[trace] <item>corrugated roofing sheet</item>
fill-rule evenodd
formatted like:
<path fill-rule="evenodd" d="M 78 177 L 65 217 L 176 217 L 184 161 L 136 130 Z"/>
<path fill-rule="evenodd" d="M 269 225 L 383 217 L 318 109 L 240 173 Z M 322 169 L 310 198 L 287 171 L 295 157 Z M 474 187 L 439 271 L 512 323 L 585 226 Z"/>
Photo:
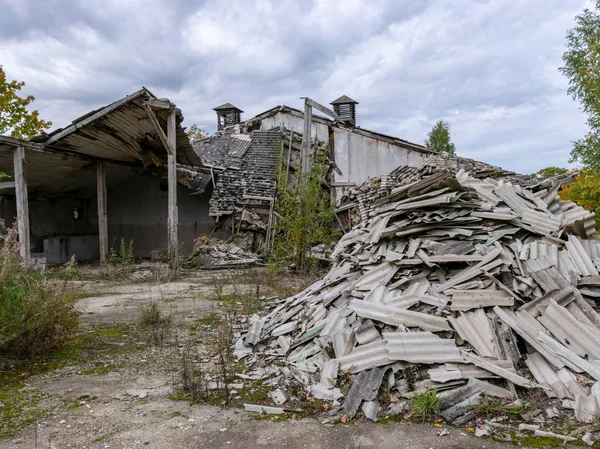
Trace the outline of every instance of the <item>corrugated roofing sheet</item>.
<path fill-rule="evenodd" d="M 463 362 L 460 351 L 453 339 L 444 339 L 430 332 L 385 332 L 381 335 L 388 342 L 387 347 L 390 359 L 410 362 L 415 363 L 425 363 L 427 364 L 449 362 Z"/>
<path fill-rule="evenodd" d="M 362 300 L 352 299 L 349 304 L 348 307 L 358 315 L 364 318 L 374 319 L 387 324 L 398 326 L 417 327 L 424 330 L 431 331 L 436 331 L 451 330 L 447 320 L 444 318 L 414 311 L 399 309 L 378 304 L 370 303 Z"/>
<path fill-rule="evenodd" d="M 577 319 L 565 308 L 550 300 L 548 306 L 537 320 L 547 329 L 564 345 L 572 350 L 580 356 L 592 360 L 600 360 L 600 330 L 584 323 Z"/>
<path fill-rule="evenodd" d="M 452 295 L 451 310 L 460 311 L 464 311 L 477 308 L 495 306 L 512 306 L 514 303 L 514 298 L 503 290 L 494 290 L 487 289 L 483 290 L 456 290 L 452 291 Z"/>
<path fill-rule="evenodd" d="M 355 373 L 376 367 L 386 365 L 391 363 L 387 349 L 387 342 L 383 340 L 379 340 L 368 344 L 355 347 L 349 354 L 338 358 L 340 368 L 344 371 L 348 371 Z"/>
<path fill-rule="evenodd" d="M 478 309 L 472 312 L 461 312 L 457 317 L 449 317 L 450 322 L 462 339 L 468 341 L 477 351 L 481 356 L 486 357 L 500 359 L 502 356 L 500 348 L 490 320 L 482 309 Z"/>

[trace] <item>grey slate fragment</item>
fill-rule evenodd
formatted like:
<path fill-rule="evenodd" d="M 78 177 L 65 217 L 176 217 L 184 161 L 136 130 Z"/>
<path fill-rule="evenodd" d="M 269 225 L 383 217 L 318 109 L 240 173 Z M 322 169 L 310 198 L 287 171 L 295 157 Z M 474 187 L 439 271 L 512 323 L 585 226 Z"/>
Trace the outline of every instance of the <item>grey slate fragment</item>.
<path fill-rule="evenodd" d="M 347 395 L 344 405 L 343 410 L 347 417 L 350 418 L 354 417 L 360 406 L 363 401 L 372 401 L 375 399 L 383 381 L 383 377 L 388 368 L 372 368 L 374 369 L 360 372 L 356 377 Z"/>
<path fill-rule="evenodd" d="M 370 420 L 375 422 L 378 418 L 378 414 L 381 409 L 381 407 L 377 399 L 372 401 L 364 402 L 362 406 L 362 410 L 366 418 Z"/>

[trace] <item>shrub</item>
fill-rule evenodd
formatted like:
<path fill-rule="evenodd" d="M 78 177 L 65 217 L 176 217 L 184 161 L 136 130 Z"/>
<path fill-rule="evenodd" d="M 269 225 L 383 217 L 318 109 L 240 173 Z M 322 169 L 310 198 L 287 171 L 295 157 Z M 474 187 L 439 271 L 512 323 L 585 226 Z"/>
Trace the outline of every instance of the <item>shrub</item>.
<path fill-rule="evenodd" d="M 141 308 L 139 320 L 141 325 L 148 326 L 156 326 L 164 324 L 169 321 L 169 317 L 164 317 L 161 313 L 156 302 L 153 302 Z"/>
<path fill-rule="evenodd" d="M 44 272 L 31 271 L 20 263 L 17 255 L 16 238 L 16 230 L 10 229 L 5 237 L 0 237 L 0 352 L 15 357 L 30 357 L 42 354 L 63 344 L 69 333 L 77 324 L 79 314 L 75 311 L 73 301 L 65 292 L 66 283 L 54 281 L 46 277 Z"/>

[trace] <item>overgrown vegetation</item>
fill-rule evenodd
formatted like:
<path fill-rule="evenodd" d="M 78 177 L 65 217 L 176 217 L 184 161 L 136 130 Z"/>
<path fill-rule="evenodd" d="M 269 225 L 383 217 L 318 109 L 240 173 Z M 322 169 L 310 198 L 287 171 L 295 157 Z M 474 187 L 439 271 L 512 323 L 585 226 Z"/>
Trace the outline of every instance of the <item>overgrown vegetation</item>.
<path fill-rule="evenodd" d="M 411 399 L 412 413 L 413 411 L 414 416 L 421 418 L 422 422 L 429 420 L 435 416 L 439 411 L 439 405 L 440 399 L 436 389 L 427 389 L 426 391 L 416 394 Z"/>
<path fill-rule="evenodd" d="M 73 302 L 65 290 L 65 281 L 58 281 L 48 278 L 44 272 L 31 271 L 20 263 L 18 256 L 16 230 L 10 229 L 0 241 L 0 351 L 13 357 L 33 357 L 60 346 L 66 341 L 70 331 L 76 327 L 78 322 L 78 315 L 74 308 Z"/>
<path fill-rule="evenodd" d="M 156 302 L 151 302 L 151 303 L 142 307 L 140 313 L 139 321 L 141 325 L 151 329 L 152 342 L 157 345 L 161 345 L 165 339 L 168 330 L 171 323 L 171 316 L 164 316 L 161 312 Z"/>
<path fill-rule="evenodd" d="M 108 262 L 112 265 L 129 265 L 133 264 L 135 260 L 134 253 L 134 241 L 130 240 L 129 244 L 127 245 L 124 238 L 121 238 L 119 248 L 115 249 L 112 245 L 109 252 L 109 257 Z"/>
<path fill-rule="evenodd" d="M 208 327 L 214 338 L 214 344 L 209 347 L 211 363 L 204 362 L 198 358 L 198 348 L 188 342 L 181 355 L 182 368 L 181 373 L 181 382 L 174 394 L 174 399 L 186 399 L 193 403 L 201 402 L 210 403 L 214 405 L 229 405 L 231 397 L 231 384 L 235 378 L 234 360 L 231 352 L 232 336 L 232 325 L 235 319 L 236 310 L 233 304 L 222 314 L 213 314 L 197 321 L 197 326 Z"/>
<path fill-rule="evenodd" d="M 489 419 L 498 416 L 510 416 L 514 417 L 533 410 L 532 403 L 528 401 L 523 401 L 520 403 L 506 403 L 506 401 L 498 398 L 491 397 L 486 393 L 484 393 L 477 404 L 473 408 L 481 418 Z"/>
<path fill-rule="evenodd" d="M 600 208 L 600 176 L 587 167 L 576 177 L 576 182 L 569 184 L 563 186 L 559 193 L 561 200 L 570 200 L 575 202 L 582 207 L 593 212 L 597 212 Z M 596 230 L 600 230 L 600 213 L 596 217 Z"/>
<path fill-rule="evenodd" d="M 302 173 L 300 169 L 294 170 L 296 179 L 292 179 L 287 163 L 285 152 L 282 145 L 278 165 L 277 188 L 277 196 L 274 209 L 277 215 L 277 219 L 274 226 L 273 243 L 271 255 L 271 266 L 276 270 L 292 265 L 298 270 L 306 272 L 315 267 L 318 261 L 312 254 L 312 248 L 318 245 L 330 245 L 339 238 L 339 233 L 333 225 L 335 217 L 334 210 L 326 185 L 326 179 L 330 165 L 328 146 L 318 141 L 310 158 L 310 172 Z"/>

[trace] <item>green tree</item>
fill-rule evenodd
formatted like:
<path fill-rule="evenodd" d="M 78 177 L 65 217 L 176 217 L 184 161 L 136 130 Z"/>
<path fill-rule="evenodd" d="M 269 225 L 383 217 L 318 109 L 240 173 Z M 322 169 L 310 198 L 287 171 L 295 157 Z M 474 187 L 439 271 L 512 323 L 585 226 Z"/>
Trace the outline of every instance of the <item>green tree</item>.
<path fill-rule="evenodd" d="M 439 152 L 445 152 L 455 156 L 455 145 L 451 142 L 450 135 L 449 124 L 443 120 L 439 120 L 434 126 L 428 135 L 428 139 L 424 142 L 426 147 Z"/>
<path fill-rule="evenodd" d="M 311 157 L 310 172 L 303 173 L 296 169 L 297 179 L 290 179 L 283 147 L 280 152 L 278 167 L 277 196 L 275 203 L 275 210 L 278 216 L 274 229 L 274 238 L 271 256 L 271 265 L 277 269 L 284 269 L 290 264 L 294 264 L 299 271 L 307 271 L 313 267 L 317 261 L 313 256 L 311 251 L 313 247 L 320 244 L 329 245 L 340 237 L 333 225 L 335 218 L 334 209 L 325 183 L 330 161 L 326 146 L 320 142 Z"/>
<path fill-rule="evenodd" d="M 0 135 L 8 135 L 15 138 L 27 140 L 41 133 L 50 127 L 52 123 L 41 119 L 38 110 L 28 111 L 28 105 L 36 99 L 31 95 L 24 97 L 19 96 L 19 92 L 25 84 L 24 82 L 12 81 L 8 81 L 1 65 L 0 68 Z"/>
<path fill-rule="evenodd" d="M 536 172 L 531 174 L 532 177 L 541 178 L 549 178 L 560 175 L 568 173 L 569 170 L 565 168 L 553 166 L 548 166 L 550 167 L 543 168 Z"/>
<path fill-rule="evenodd" d="M 571 154 L 570 162 L 578 161 L 595 171 L 600 173 L 600 0 L 596 0 L 593 9 L 587 8 L 575 18 L 576 26 L 567 32 L 566 39 L 566 45 L 567 49 L 563 55 L 564 66 L 559 69 L 561 73 L 567 77 L 569 81 L 568 94 L 581 103 L 582 109 L 587 115 L 587 122 L 590 130 L 585 137 L 575 142 Z"/>
<path fill-rule="evenodd" d="M 186 133 L 191 142 L 192 141 L 199 140 L 205 137 L 206 137 L 207 133 L 204 129 L 199 128 L 199 126 L 195 124 L 193 124 L 190 128 Z"/>

